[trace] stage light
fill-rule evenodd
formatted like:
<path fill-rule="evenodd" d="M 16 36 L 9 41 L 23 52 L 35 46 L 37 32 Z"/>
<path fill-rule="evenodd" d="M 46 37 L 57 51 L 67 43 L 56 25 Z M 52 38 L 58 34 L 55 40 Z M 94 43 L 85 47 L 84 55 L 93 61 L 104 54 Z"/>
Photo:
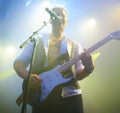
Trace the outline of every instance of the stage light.
<path fill-rule="evenodd" d="M 49 9 L 51 6 L 50 2 L 48 1 L 44 1 L 43 3 L 42 1 L 41 8 L 42 10 L 46 10 L 44 9 L 48 7 Z"/>
<path fill-rule="evenodd" d="M 29 6 L 31 4 L 32 0 L 30 0 L 26 2 L 25 7 Z"/>
<path fill-rule="evenodd" d="M 7 57 L 13 57 L 15 54 L 15 48 L 13 46 L 10 46 L 6 47 L 6 53 Z"/>
<path fill-rule="evenodd" d="M 96 59 L 100 56 L 100 52 L 99 52 L 92 54 L 92 56 L 93 61 L 94 63 Z"/>
<path fill-rule="evenodd" d="M 7 70 L 3 72 L 0 72 L 0 76 L 1 74 L 0 79 L 1 80 L 7 78 L 13 75 L 14 73 L 15 75 L 15 72 L 12 68 L 11 70 Z"/>
<path fill-rule="evenodd" d="M 92 18 L 92 20 L 91 18 L 88 22 L 88 26 L 90 27 L 94 27 L 96 24 L 96 20 Z"/>

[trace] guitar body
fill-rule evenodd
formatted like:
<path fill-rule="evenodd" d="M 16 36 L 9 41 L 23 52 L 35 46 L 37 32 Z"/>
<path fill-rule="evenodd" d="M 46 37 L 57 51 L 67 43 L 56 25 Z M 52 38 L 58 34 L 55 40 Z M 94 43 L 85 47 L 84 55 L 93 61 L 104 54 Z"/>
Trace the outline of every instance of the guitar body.
<path fill-rule="evenodd" d="M 39 99 L 41 102 L 45 101 L 46 98 L 51 94 L 53 93 L 51 92 L 55 92 L 52 90 L 58 89 L 62 87 L 71 81 L 72 81 L 72 77 L 64 78 L 62 74 L 58 71 L 60 66 L 62 65 L 58 64 L 60 65 L 57 65 L 58 63 L 61 59 L 62 57 L 64 60 L 63 56 L 63 55 L 59 57 L 58 57 L 53 64 L 44 68 L 43 68 L 40 70 L 41 74 L 39 74 L 40 79 L 42 79 L 42 82 L 39 89 L 33 90 L 29 88 L 27 98 L 27 103 L 33 106 L 34 104 L 38 102 Z M 29 79 L 27 79 L 23 81 L 23 94 L 25 94 L 27 90 L 28 80 Z"/>

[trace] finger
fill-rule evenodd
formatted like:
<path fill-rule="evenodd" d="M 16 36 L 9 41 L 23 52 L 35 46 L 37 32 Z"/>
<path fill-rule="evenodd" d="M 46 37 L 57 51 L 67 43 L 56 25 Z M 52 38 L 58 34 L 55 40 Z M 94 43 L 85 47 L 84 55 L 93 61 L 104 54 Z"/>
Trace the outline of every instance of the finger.
<path fill-rule="evenodd" d="M 39 87 L 39 85 L 32 81 L 31 81 L 29 86 L 31 87 L 29 88 L 35 89 Z"/>
<path fill-rule="evenodd" d="M 35 85 L 40 85 L 41 81 L 40 83 L 40 79 L 37 79 L 33 77 L 33 79 L 31 80 L 34 86 Z"/>

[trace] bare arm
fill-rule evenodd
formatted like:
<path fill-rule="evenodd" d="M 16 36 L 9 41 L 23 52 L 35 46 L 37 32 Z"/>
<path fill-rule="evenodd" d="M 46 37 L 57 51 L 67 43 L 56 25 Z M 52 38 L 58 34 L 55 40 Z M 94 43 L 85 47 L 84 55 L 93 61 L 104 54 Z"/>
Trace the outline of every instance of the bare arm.
<path fill-rule="evenodd" d="M 14 68 L 16 72 L 21 78 L 26 79 L 28 77 L 29 73 L 26 69 L 26 64 L 24 62 L 20 61 L 15 61 L 14 64 Z M 41 80 L 37 74 L 31 74 L 30 83 L 30 87 L 33 88 L 38 87 L 40 85 L 41 81 Z"/>
<path fill-rule="evenodd" d="M 29 73 L 26 69 L 26 64 L 24 62 L 20 61 L 15 61 L 14 64 L 14 68 L 16 72 L 21 78 L 26 79 L 27 78 Z"/>

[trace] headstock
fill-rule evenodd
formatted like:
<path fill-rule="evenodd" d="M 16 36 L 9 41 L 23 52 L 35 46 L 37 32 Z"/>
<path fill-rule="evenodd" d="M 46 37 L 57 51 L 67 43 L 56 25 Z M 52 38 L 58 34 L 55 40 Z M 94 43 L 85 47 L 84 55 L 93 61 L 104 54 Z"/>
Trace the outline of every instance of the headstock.
<path fill-rule="evenodd" d="M 115 39 L 120 40 L 120 30 L 113 32 L 110 34 L 111 39 Z"/>

